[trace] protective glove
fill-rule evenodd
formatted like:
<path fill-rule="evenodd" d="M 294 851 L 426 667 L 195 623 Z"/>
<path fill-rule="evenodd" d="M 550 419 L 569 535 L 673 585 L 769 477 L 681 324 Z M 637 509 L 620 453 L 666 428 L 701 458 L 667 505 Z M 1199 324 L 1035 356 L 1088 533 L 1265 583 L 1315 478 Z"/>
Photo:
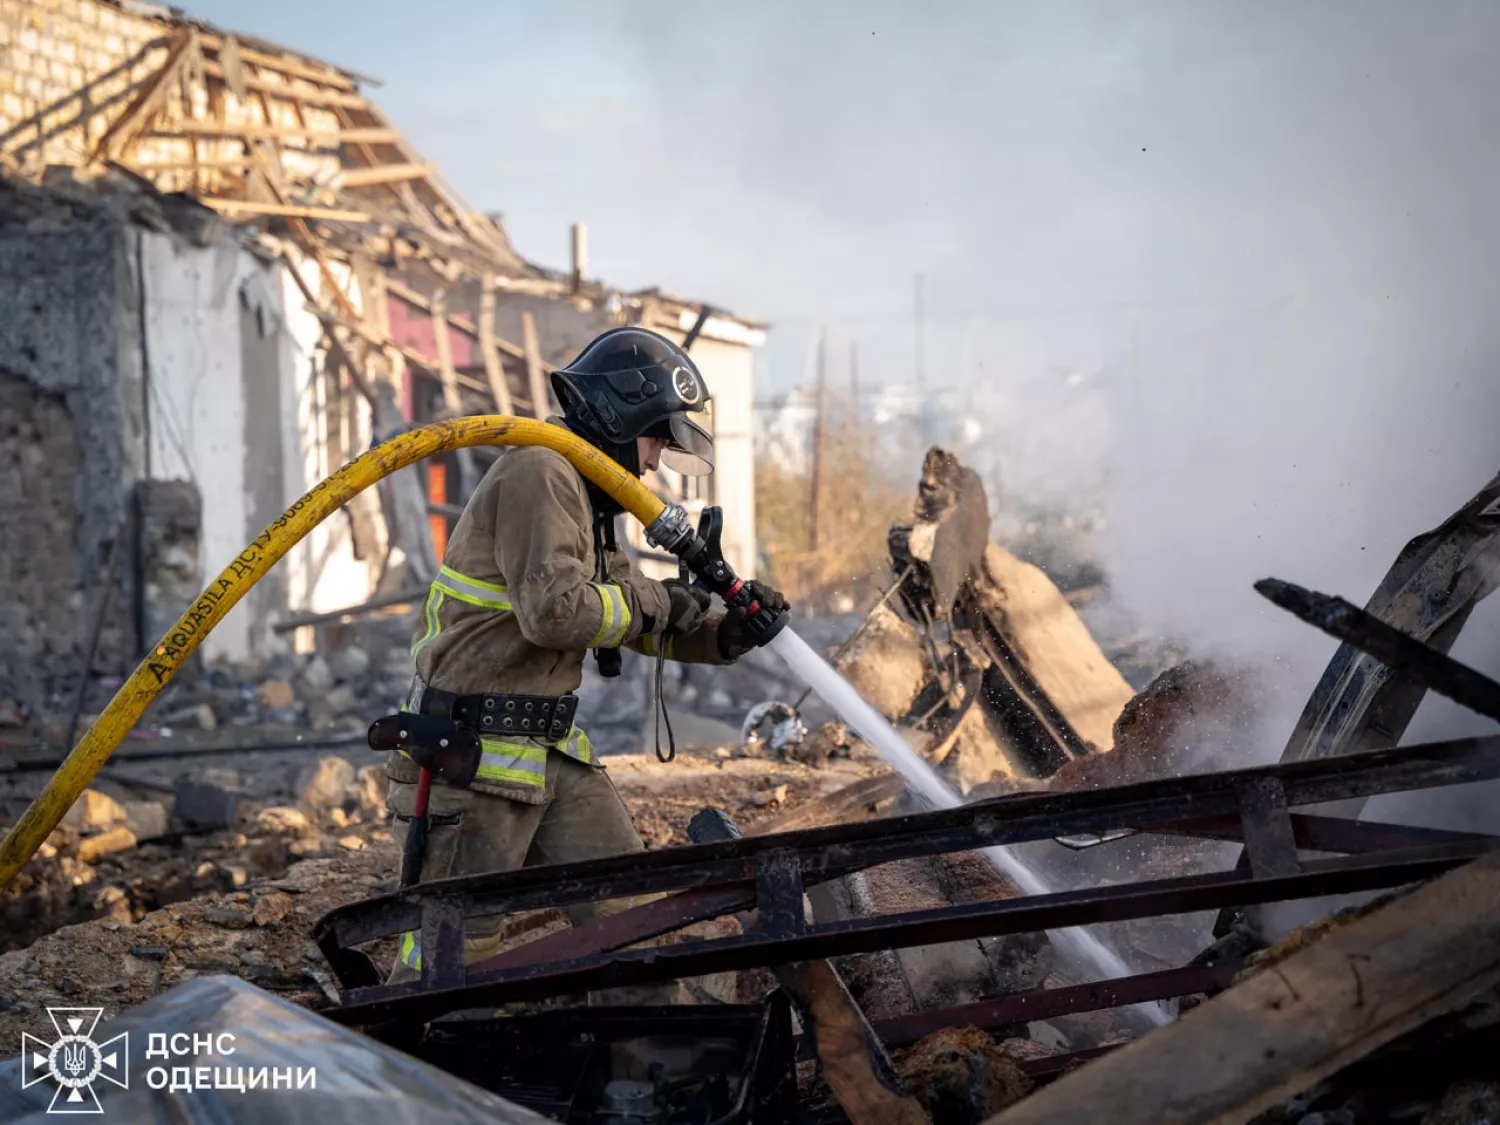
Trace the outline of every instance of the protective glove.
<path fill-rule="evenodd" d="M 682 635 L 693 631 L 712 602 L 710 594 L 678 579 L 670 579 L 662 582 L 668 593 L 670 603 L 664 632 L 666 636 Z"/>
<path fill-rule="evenodd" d="M 749 631 L 745 612 L 741 608 L 730 606 L 717 631 L 717 641 L 720 657 L 728 661 L 735 661 L 760 643 Z M 789 603 L 780 591 L 764 583 L 749 581 L 746 586 L 753 600 L 777 615 L 789 608 Z"/>

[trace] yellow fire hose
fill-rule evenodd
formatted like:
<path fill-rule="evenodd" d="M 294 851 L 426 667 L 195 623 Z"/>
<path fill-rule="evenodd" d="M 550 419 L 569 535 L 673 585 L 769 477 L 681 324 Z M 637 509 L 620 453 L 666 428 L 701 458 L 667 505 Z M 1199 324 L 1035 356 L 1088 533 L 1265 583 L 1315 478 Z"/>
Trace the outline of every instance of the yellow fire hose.
<path fill-rule="evenodd" d="M 565 456 L 578 471 L 618 501 L 626 511 L 648 526 L 664 512 L 666 505 L 629 472 L 588 443 L 563 428 L 539 421 L 502 416 L 479 416 L 438 423 L 411 430 L 367 452 L 313 488 L 261 534 L 214 580 L 131 674 L 48 783 L 0 843 L 0 888 L 6 887 L 61 820 L 159 692 L 170 682 L 189 656 L 238 601 L 299 541 L 366 487 L 426 457 L 459 448 L 482 445 L 545 446 Z"/>

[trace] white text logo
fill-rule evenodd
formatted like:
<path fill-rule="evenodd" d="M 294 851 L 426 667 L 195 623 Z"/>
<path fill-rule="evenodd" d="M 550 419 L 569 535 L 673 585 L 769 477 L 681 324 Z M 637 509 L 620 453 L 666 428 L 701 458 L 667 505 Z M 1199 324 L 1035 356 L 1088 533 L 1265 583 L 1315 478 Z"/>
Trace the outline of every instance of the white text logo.
<path fill-rule="evenodd" d="M 46 1009 L 59 1038 L 51 1044 L 23 1032 L 22 1087 L 26 1088 L 47 1079 L 53 1080 L 58 1087 L 46 1112 L 61 1114 L 99 1114 L 103 1111 L 93 1085 L 100 1079 L 128 1089 L 128 1033 L 122 1033 L 98 1044 L 92 1036 L 102 1016 L 103 1008 L 50 1008 Z"/>

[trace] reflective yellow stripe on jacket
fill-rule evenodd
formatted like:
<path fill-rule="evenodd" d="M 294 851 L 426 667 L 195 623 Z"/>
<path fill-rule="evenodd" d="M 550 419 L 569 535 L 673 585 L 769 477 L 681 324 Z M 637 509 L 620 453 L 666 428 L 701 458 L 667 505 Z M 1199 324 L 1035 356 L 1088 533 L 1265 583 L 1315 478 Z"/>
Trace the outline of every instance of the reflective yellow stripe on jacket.
<path fill-rule="evenodd" d="M 438 637 L 441 631 L 440 610 L 445 600 L 450 597 L 478 607 L 506 613 L 513 612 L 513 605 L 509 599 L 507 586 L 468 577 L 446 566 L 442 566 L 438 575 L 430 585 L 424 607 L 425 633 L 412 645 L 411 654 L 414 660 L 425 647 Z"/>
<path fill-rule="evenodd" d="M 616 648 L 623 643 L 632 622 L 632 615 L 619 585 L 589 583 L 590 587 L 600 599 L 602 615 L 600 628 L 588 645 L 589 648 Z"/>

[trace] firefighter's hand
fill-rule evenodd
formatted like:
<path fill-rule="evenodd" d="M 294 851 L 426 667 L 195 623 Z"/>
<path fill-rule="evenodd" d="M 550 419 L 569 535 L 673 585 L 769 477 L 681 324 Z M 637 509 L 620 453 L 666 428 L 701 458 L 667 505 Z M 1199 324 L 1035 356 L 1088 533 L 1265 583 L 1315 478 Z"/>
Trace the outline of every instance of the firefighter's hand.
<path fill-rule="evenodd" d="M 753 599 L 774 615 L 778 616 L 789 608 L 789 603 L 786 597 L 778 590 L 770 585 L 755 581 L 745 583 Z"/>
<path fill-rule="evenodd" d="M 735 661 L 760 644 L 761 640 L 751 634 L 744 609 L 730 606 L 718 629 L 717 640 L 720 657 L 728 661 Z M 745 584 L 753 600 L 776 616 L 789 609 L 789 603 L 780 591 L 764 583 L 752 581 Z"/>
<path fill-rule="evenodd" d="M 668 593 L 670 602 L 664 636 L 682 635 L 691 632 L 711 605 L 711 595 L 678 579 L 670 579 L 662 583 Z"/>

